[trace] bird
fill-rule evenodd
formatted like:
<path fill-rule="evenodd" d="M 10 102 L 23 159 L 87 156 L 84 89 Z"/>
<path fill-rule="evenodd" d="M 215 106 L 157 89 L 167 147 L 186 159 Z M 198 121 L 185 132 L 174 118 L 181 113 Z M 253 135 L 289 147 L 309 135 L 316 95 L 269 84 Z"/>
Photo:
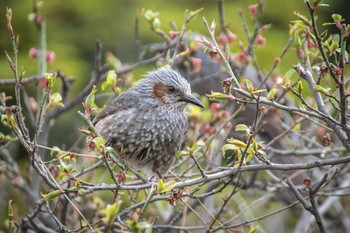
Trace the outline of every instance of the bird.
<path fill-rule="evenodd" d="M 191 104 L 204 108 L 204 105 L 196 98 L 192 95 L 189 82 L 176 71 L 171 68 L 159 68 L 149 72 L 136 84 L 115 98 L 103 109 L 98 113 L 92 122 L 99 133 L 114 149 L 118 151 L 122 148 L 124 159 L 130 163 L 133 167 L 142 172 L 147 176 L 152 178 L 157 175 L 160 179 L 167 172 L 176 159 L 176 154 L 184 140 L 188 127 L 188 122 L 186 110 L 186 105 Z"/>

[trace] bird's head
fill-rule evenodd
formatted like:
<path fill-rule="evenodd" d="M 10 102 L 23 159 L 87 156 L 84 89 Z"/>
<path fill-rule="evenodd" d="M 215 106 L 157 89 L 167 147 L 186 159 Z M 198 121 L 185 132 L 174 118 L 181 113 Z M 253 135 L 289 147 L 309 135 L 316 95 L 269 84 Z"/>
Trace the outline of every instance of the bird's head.
<path fill-rule="evenodd" d="M 172 105 L 184 108 L 187 103 L 193 104 L 202 108 L 205 106 L 196 98 L 191 95 L 191 90 L 190 85 L 186 79 L 182 77 L 179 73 L 171 69 L 165 68 L 161 68 L 156 70 L 155 70 L 148 73 L 145 78 L 141 80 L 139 84 L 135 87 L 139 91 L 149 95 L 158 100 L 162 103 L 166 105 Z"/>

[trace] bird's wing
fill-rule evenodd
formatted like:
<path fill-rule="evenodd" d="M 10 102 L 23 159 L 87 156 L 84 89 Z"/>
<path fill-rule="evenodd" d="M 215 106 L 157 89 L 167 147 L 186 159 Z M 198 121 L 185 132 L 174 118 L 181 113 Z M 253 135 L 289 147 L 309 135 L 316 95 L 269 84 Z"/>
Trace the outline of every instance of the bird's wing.
<path fill-rule="evenodd" d="M 101 120 L 105 118 L 107 116 L 115 113 L 120 111 L 124 111 L 129 109 L 132 108 L 139 108 L 140 102 L 140 100 L 145 97 L 141 94 L 133 91 L 128 91 L 123 93 L 114 99 L 103 109 L 98 113 L 92 122 L 95 125 Z"/>

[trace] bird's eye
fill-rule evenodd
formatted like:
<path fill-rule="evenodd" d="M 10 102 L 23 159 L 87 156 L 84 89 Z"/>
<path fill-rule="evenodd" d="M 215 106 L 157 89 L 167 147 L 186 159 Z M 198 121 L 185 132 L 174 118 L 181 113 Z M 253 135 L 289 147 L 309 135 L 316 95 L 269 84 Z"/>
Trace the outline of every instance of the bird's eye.
<path fill-rule="evenodd" d="M 171 86 L 168 86 L 167 88 L 169 93 L 174 93 L 176 91 L 175 87 Z"/>

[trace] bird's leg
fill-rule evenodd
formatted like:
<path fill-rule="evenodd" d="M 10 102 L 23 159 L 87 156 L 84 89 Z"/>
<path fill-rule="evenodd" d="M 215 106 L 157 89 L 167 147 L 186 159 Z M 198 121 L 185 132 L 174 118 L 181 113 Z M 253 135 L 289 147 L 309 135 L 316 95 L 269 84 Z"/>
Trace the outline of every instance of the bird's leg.
<path fill-rule="evenodd" d="M 162 176 L 158 170 L 157 170 L 154 172 L 158 175 L 159 179 L 163 179 Z"/>
<path fill-rule="evenodd" d="M 113 140 L 114 139 L 110 138 L 105 142 L 105 146 L 112 146 L 113 144 Z"/>

